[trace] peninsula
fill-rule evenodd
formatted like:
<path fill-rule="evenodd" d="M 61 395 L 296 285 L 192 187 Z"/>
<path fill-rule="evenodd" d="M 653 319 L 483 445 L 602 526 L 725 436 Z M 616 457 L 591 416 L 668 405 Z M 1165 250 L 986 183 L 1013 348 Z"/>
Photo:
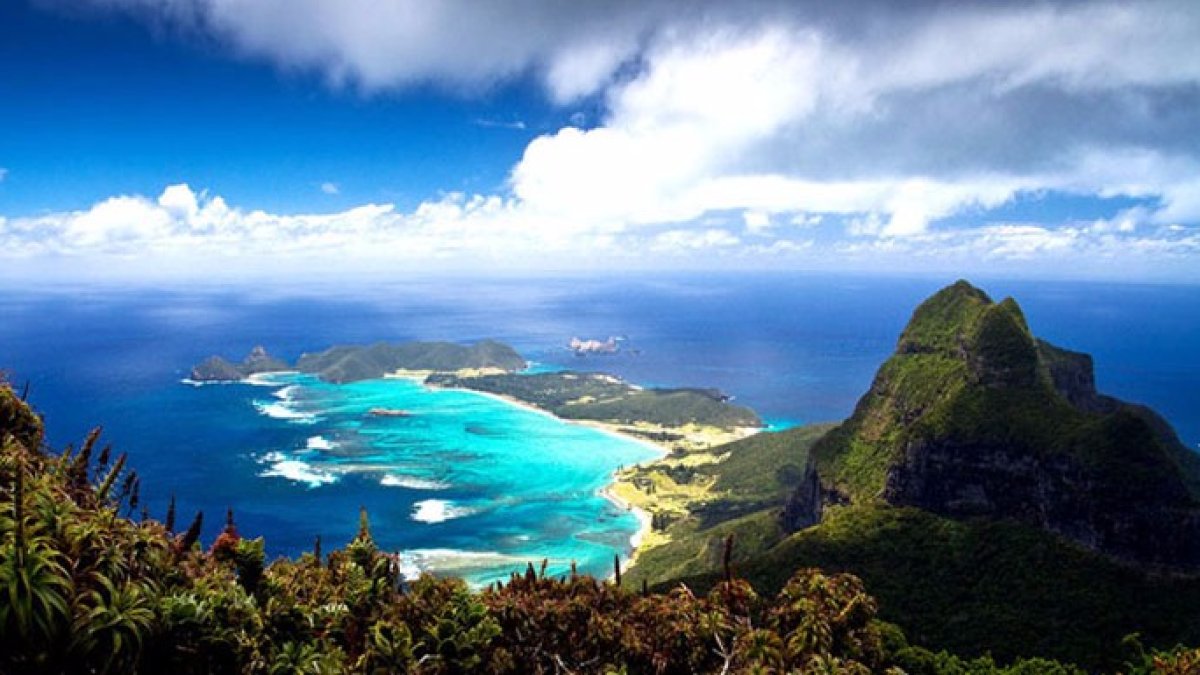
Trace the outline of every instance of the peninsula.
<path fill-rule="evenodd" d="M 435 373 L 425 379 L 426 385 L 470 390 L 499 396 L 534 406 L 566 420 L 597 423 L 610 430 L 655 443 L 672 452 L 686 452 L 705 449 L 753 434 L 763 427 L 761 419 L 749 408 L 732 403 L 729 397 L 715 389 L 687 388 L 642 388 L 605 373 L 565 371 L 533 374 L 520 373 L 476 374 Z"/>

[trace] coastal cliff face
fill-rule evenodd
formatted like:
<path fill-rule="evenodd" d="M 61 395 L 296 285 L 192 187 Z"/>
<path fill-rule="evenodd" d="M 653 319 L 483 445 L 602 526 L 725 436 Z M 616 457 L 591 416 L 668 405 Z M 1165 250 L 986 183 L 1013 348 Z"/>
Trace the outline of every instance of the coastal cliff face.
<path fill-rule="evenodd" d="M 1200 459 L 1181 444 L 1165 422 L 1152 412 L 1097 393 L 1090 357 L 1034 339 L 1017 304 L 1011 298 L 998 303 L 962 280 L 934 295 L 917 309 L 899 341 L 896 354 L 883 365 L 850 419 L 821 439 L 812 449 L 822 500 L 911 506 L 954 518 L 1009 518 L 1063 535 L 1094 550 L 1134 563 L 1192 569 L 1200 567 L 1200 506 L 1196 494 Z M 815 489 L 806 484 L 794 493 L 785 512 L 785 526 L 796 530 L 812 517 Z"/>

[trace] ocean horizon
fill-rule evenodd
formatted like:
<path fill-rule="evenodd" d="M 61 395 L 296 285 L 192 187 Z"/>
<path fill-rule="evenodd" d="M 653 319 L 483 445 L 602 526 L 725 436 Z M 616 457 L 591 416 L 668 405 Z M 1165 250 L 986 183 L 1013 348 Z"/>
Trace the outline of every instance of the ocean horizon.
<path fill-rule="evenodd" d="M 608 371 L 638 385 L 716 387 L 757 411 L 773 429 L 844 418 L 850 413 L 918 302 L 949 280 L 767 275 L 666 275 L 604 279 L 433 280 L 319 288 L 241 287 L 199 289 L 0 289 L 0 365 L 19 389 L 28 382 L 31 402 L 47 419 L 52 447 L 78 442 L 93 426 L 104 425 L 104 436 L 142 476 L 144 504 L 159 518 L 175 494 L 181 522 L 202 509 L 205 541 L 212 541 L 230 507 L 244 536 L 266 536 L 268 554 L 292 556 L 311 549 L 317 535 L 331 548 L 350 540 L 357 527 L 359 506 L 367 508 L 380 547 L 401 553 L 410 570 L 429 569 L 482 583 L 548 558 L 552 573 L 563 573 L 574 560 L 582 572 L 607 575 L 614 555 L 628 556 L 638 520 L 598 494 L 616 468 L 657 456 L 647 445 L 470 392 L 429 389 L 414 381 L 393 379 L 334 385 L 300 374 L 271 375 L 247 383 L 192 386 L 185 381 L 192 365 L 214 353 L 238 360 L 256 344 L 287 360 L 337 344 L 417 340 L 475 341 L 491 337 L 510 344 L 539 368 Z M 984 280 L 979 284 L 996 299 L 1012 294 L 1020 303 L 1035 334 L 1060 346 L 1093 354 L 1101 391 L 1158 409 L 1192 450 L 1200 445 L 1200 311 L 1194 287 L 1099 283 Z M 578 357 L 565 347 L 571 338 L 622 338 L 618 354 Z M 372 418 L 371 407 L 403 408 L 411 417 Z"/>

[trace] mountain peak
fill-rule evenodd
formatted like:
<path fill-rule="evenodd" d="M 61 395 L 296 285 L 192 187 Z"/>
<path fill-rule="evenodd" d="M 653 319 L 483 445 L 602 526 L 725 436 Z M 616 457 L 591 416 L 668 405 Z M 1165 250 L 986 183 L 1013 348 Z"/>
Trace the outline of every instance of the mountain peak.
<path fill-rule="evenodd" d="M 988 295 L 965 280 L 959 281 L 942 289 L 919 305 L 900 337 L 898 352 L 925 352 L 953 350 L 956 345 L 956 338 L 971 328 L 984 310 L 994 304 Z"/>
<path fill-rule="evenodd" d="M 899 340 L 896 353 L 883 364 L 850 419 L 821 439 L 812 450 L 824 495 L 837 501 L 915 506 L 946 516 L 1013 518 L 1056 532 L 1100 551 L 1133 561 L 1177 567 L 1200 567 L 1200 457 L 1180 443 L 1165 421 L 1149 410 L 1100 395 L 1095 390 L 1090 357 L 1036 340 L 1016 300 L 993 301 L 981 290 L 961 280 L 931 296 L 917 308 Z"/>

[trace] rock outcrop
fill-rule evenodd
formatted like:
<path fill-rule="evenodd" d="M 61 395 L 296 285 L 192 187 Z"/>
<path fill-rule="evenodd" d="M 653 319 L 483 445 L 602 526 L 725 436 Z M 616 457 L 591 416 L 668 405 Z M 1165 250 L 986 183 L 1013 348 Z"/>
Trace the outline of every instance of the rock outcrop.
<path fill-rule="evenodd" d="M 191 379 L 198 382 L 227 381 L 233 381 L 240 380 L 257 373 L 286 371 L 290 369 L 287 363 L 270 355 L 263 346 L 255 346 L 241 363 L 233 363 L 219 356 L 212 356 L 194 367 L 191 372 Z"/>
<path fill-rule="evenodd" d="M 1200 569 L 1200 456 L 1183 446 L 1163 418 L 1148 410 L 1096 392 L 1091 357 L 1035 340 L 1018 305 L 1010 298 L 996 304 L 981 291 L 962 280 L 936 294 L 918 308 L 900 338 L 896 354 L 882 366 L 851 418 L 819 441 L 813 449 L 822 500 L 914 506 L 947 517 L 1013 519 L 1060 534 L 1097 551 L 1134 563 L 1169 568 Z M 813 487 L 805 482 L 785 508 L 785 524 L 796 529 L 806 518 L 786 519 L 787 513 L 812 514 Z"/>

